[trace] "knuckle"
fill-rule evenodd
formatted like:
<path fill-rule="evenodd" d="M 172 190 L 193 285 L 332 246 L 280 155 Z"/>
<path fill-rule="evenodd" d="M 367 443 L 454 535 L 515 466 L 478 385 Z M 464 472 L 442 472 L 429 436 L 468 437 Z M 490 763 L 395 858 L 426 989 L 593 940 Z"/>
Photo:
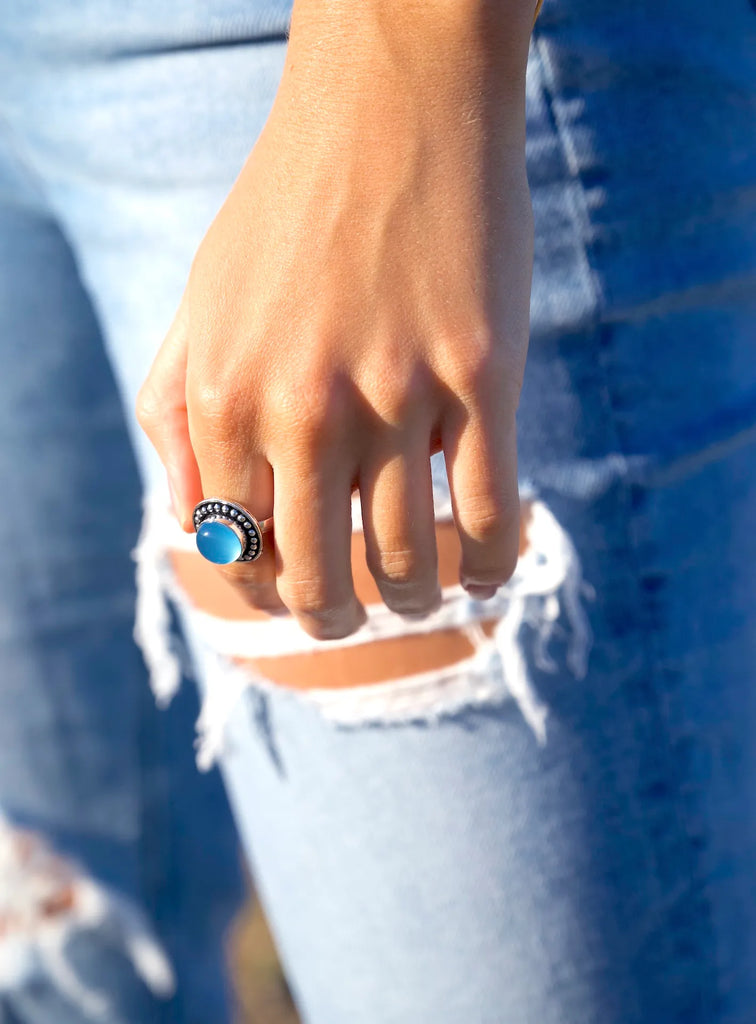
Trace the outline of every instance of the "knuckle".
<path fill-rule="evenodd" d="M 251 596 L 257 595 L 262 596 L 266 589 L 266 585 L 250 576 L 248 568 L 246 571 L 239 563 L 231 563 L 227 565 L 217 565 L 216 570 L 219 575 L 238 589 L 248 595 Z"/>
<path fill-rule="evenodd" d="M 274 585 L 258 581 L 242 572 L 236 571 L 230 566 L 218 566 L 218 573 L 231 583 L 247 604 L 261 611 L 270 613 L 282 611 L 283 606 Z"/>
<path fill-rule="evenodd" d="M 337 622 L 350 602 L 337 599 L 322 580 L 314 578 L 302 578 L 286 579 L 282 577 L 278 584 L 278 591 L 283 601 L 292 611 L 305 615 L 326 625 Z"/>
<path fill-rule="evenodd" d="M 498 539 L 502 532 L 503 526 L 501 511 L 495 505 L 480 503 L 473 509 L 468 509 L 464 522 L 465 532 L 470 540 L 483 544 L 488 544 Z"/>
<path fill-rule="evenodd" d="M 398 428 L 407 422 L 410 413 L 417 407 L 406 392 L 387 390 L 379 395 L 374 395 L 371 404 L 381 422 L 381 427 Z"/>
<path fill-rule="evenodd" d="M 149 430 L 159 423 L 165 413 L 161 408 L 161 400 L 150 383 L 145 381 L 138 393 L 135 405 L 135 413 L 138 422 L 143 429 Z"/>
<path fill-rule="evenodd" d="M 490 372 L 496 347 L 491 329 L 487 323 L 470 326 L 454 333 L 453 337 L 446 339 L 442 347 L 447 362 L 450 367 L 450 376 L 455 383 L 465 385 L 471 389 L 477 388 Z"/>
<path fill-rule="evenodd" d="M 463 522 L 464 532 L 470 540 L 483 544 L 496 543 L 512 533 L 516 534 L 519 529 L 519 506 L 517 502 L 505 501 L 492 492 L 484 495 L 472 496 L 466 500 L 463 513 Z"/>
<path fill-rule="evenodd" d="M 219 429 L 227 423 L 233 407 L 233 402 L 226 388 L 220 384 L 205 382 L 198 386 L 193 396 L 193 405 L 206 425 Z"/>
<path fill-rule="evenodd" d="M 424 615 L 436 610 L 439 604 L 437 577 L 420 564 L 416 552 L 406 549 L 391 551 L 381 551 L 372 561 L 369 567 L 385 603 L 390 608 L 395 611 L 412 615 Z"/>
<path fill-rule="evenodd" d="M 496 585 L 500 586 L 508 581 L 517 566 L 519 543 L 519 530 L 517 521 L 512 522 L 512 515 L 498 514 L 494 516 L 485 516 L 477 519 L 470 528 L 465 529 L 468 539 L 485 549 L 485 557 L 481 558 L 481 552 L 475 552 L 474 567 L 467 567 L 463 573 L 468 582 L 482 586 Z M 469 566 L 473 559 L 465 558 Z"/>
<path fill-rule="evenodd" d="M 345 404 L 336 384 L 314 381 L 307 381 L 303 378 L 301 384 L 278 392 L 272 403 L 271 417 L 275 433 L 287 439 L 287 445 L 306 450 L 326 448 L 343 435 L 345 420 Z"/>
<path fill-rule="evenodd" d="M 484 407 L 516 406 L 522 382 L 522 368 L 520 359 L 515 359 L 507 344 L 494 337 L 489 327 L 464 332 L 445 345 L 444 380 L 458 396 L 473 402 L 478 406 L 483 402 Z"/>
<path fill-rule="evenodd" d="M 375 374 L 371 384 L 371 403 L 377 414 L 388 426 L 395 427 L 400 426 L 418 417 L 434 400 L 434 387 L 427 370 L 422 364 L 410 369 L 394 368 L 382 376 Z"/>
<path fill-rule="evenodd" d="M 191 407 L 193 415 L 197 415 L 201 423 L 201 429 L 198 433 L 195 448 L 204 454 L 225 459 L 236 449 L 240 433 L 248 438 L 255 425 L 248 405 L 243 403 L 241 394 L 222 382 L 211 383 L 207 382 L 199 385 L 193 392 L 191 398 Z"/>
<path fill-rule="evenodd" d="M 371 557 L 369 567 L 375 579 L 389 586 L 397 586 L 404 587 L 411 586 L 417 577 L 417 559 L 415 553 L 409 549 L 400 549 L 388 550 L 382 549 Z"/>

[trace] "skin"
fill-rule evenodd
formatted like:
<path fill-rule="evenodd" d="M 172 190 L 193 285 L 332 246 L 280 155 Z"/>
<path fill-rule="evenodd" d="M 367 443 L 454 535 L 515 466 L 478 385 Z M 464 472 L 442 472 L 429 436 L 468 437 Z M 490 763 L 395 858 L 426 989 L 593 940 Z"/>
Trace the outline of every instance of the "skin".
<path fill-rule="evenodd" d="M 460 549 L 459 574 L 462 583 L 489 597 L 515 570 L 519 539 L 515 419 L 527 348 L 533 229 L 525 166 L 524 74 L 535 5 L 513 0 L 295 0 L 286 64 L 271 114 L 235 184 L 199 247 L 179 309 L 138 397 L 137 417 L 166 465 L 179 521 L 190 532 L 192 508 L 206 494 L 237 499 L 260 519 L 275 515 L 275 531 L 257 562 L 217 568 L 256 610 L 289 613 L 316 639 L 337 639 L 353 633 L 365 620 L 364 606 L 355 594 L 351 555 L 351 492 L 359 487 L 364 521 L 365 561 L 383 601 L 398 614 L 425 616 L 441 603 L 428 455 L 444 448 Z"/>

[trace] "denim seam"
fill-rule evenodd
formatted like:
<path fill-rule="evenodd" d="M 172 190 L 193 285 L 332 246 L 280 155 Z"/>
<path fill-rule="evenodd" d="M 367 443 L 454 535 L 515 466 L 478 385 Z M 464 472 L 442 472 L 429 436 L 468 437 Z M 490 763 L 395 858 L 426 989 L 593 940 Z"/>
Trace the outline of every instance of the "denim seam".
<path fill-rule="evenodd" d="M 543 40 L 548 34 L 548 27 L 537 27 L 535 33 L 544 73 L 544 93 L 557 133 L 565 162 L 573 178 L 580 186 L 584 235 L 581 240 L 594 288 L 596 319 L 591 333 L 603 382 L 602 395 L 606 423 L 611 428 L 613 449 L 626 466 L 635 458 L 626 451 L 619 428 L 615 395 L 608 363 L 608 341 L 613 327 L 605 319 L 606 301 L 599 272 L 592 258 L 590 240 L 593 236 L 589 204 L 585 200 L 585 193 L 578 166 L 569 143 L 569 130 L 560 115 L 556 101 L 556 90 Z M 646 675 L 655 698 L 653 710 L 659 732 L 664 738 L 664 776 L 673 785 L 677 798 L 672 801 L 678 836 L 682 837 L 689 854 L 691 864 L 697 866 L 698 860 L 690 842 L 692 833 L 682 797 L 683 780 L 673 751 L 672 734 L 662 682 L 659 676 L 660 652 L 656 638 L 643 620 L 637 623 L 643 644 L 642 655 Z M 632 506 L 633 493 L 646 492 L 641 472 L 639 481 L 633 481 L 633 474 L 617 476 L 618 497 L 623 509 L 625 555 L 637 587 L 637 606 L 645 615 L 646 609 L 640 583 L 642 576 L 641 555 L 637 539 L 637 526 Z M 706 902 L 706 921 L 704 926 L 712 948 L 716 948 L 710 893 L 705 885 L 701 885 L 701 891 Z M 721 981 L 718 962 L 715 957 L 713 970 L 709 974 L 714 990 L 712 994 L 717 1002 L 721 1002 Z M 696 960 L 701 969 L 697 977 L 706 978 L 706 965 L 701 954 L 704 944 L 703 938 L 698 944 Z M 657 844 L 650 835 L 647 840 L 653 850 Z M 668 948 L 671 963 L 675 949 Z M 666 941 L 671 944 L 671 935 L 667 932 Z M 708 993 L 700 992 L 705 1000 Z"/>

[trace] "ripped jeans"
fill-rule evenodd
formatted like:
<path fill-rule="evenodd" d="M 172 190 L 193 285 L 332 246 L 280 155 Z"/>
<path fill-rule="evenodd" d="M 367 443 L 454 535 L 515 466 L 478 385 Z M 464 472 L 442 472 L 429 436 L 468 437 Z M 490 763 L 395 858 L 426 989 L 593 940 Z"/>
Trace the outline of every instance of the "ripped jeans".
<path fill-rule="evenodd" d="M 0 20 L 0 447 L 6 521 L 0 596 L 0 1019 L 18 1024 L 230 1020 L 222 957 L 225 932 L 243 893 L 236 827 L 305 1024 L 745 1024 L 756 1019 L 756 251 L 756 15 L 746 4 L 727 13 L 685 0 L 619 5 L 613 0 L 546 0 L 531 46 L 527 83 L 528 161 L 536 225 L 531 347 L 518 418 L 524 542 L 516 576 L 491 602 L 477 602 L 451 584 L 436 615 L 410 625 L 375 603 L 361 632 L 327 648 L 463 629 L 469 652 L 452 665 L 344 686 L 288 687 L 266 676 L 260 660 L 316 646 L 290 619 L 256 620 L 230 610 L 198 575 L 190 541 L 170 518 L 164 472 L 133 419 L 134 398 L 177 305 L 194 252 L 265 121 L 282 67 L 290 5 L 285 0 L 4 2 Z M 443 455 L 432 458 L 437 522 L 451 518 Z"/>

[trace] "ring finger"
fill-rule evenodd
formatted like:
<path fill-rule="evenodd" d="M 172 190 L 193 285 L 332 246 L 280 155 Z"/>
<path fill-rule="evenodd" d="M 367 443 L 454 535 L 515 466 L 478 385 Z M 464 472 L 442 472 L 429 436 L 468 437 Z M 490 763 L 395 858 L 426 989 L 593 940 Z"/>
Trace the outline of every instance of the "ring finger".
<path fill-rule="evenodd" d="M 341 639 L 357 630 L 366 621 L 366 613 L 355 594 L 352 575 L 351 556 L 352 519 L 351 510 L 351 485 L 352 469 L 346 460 L 335 456 L 318 461 L 317 465 L 301 457 L 291 456 L 274 465 L 276 486 L 275 503 L 277 582 L 279 595 L 305 631 L 319 640 Z"/>
<path fill-rule="evenodd" d="M 230 475 L 201 470 L 203 493 L 206 497 L 217 497 L 243 505 L 259 522 L 272 515 L 273 510 L 274 480 L 271 464 L 261 455 L 255 455 L 244 469 Z M 277 592 L 273 535 L 268 531 L 263 536 L 262 554 L 253 562 L 232 562 L 217 568 L 239 590 L 246 601 L 260 610 L 273 614 L 285 613 L 286 607 Z"/>

